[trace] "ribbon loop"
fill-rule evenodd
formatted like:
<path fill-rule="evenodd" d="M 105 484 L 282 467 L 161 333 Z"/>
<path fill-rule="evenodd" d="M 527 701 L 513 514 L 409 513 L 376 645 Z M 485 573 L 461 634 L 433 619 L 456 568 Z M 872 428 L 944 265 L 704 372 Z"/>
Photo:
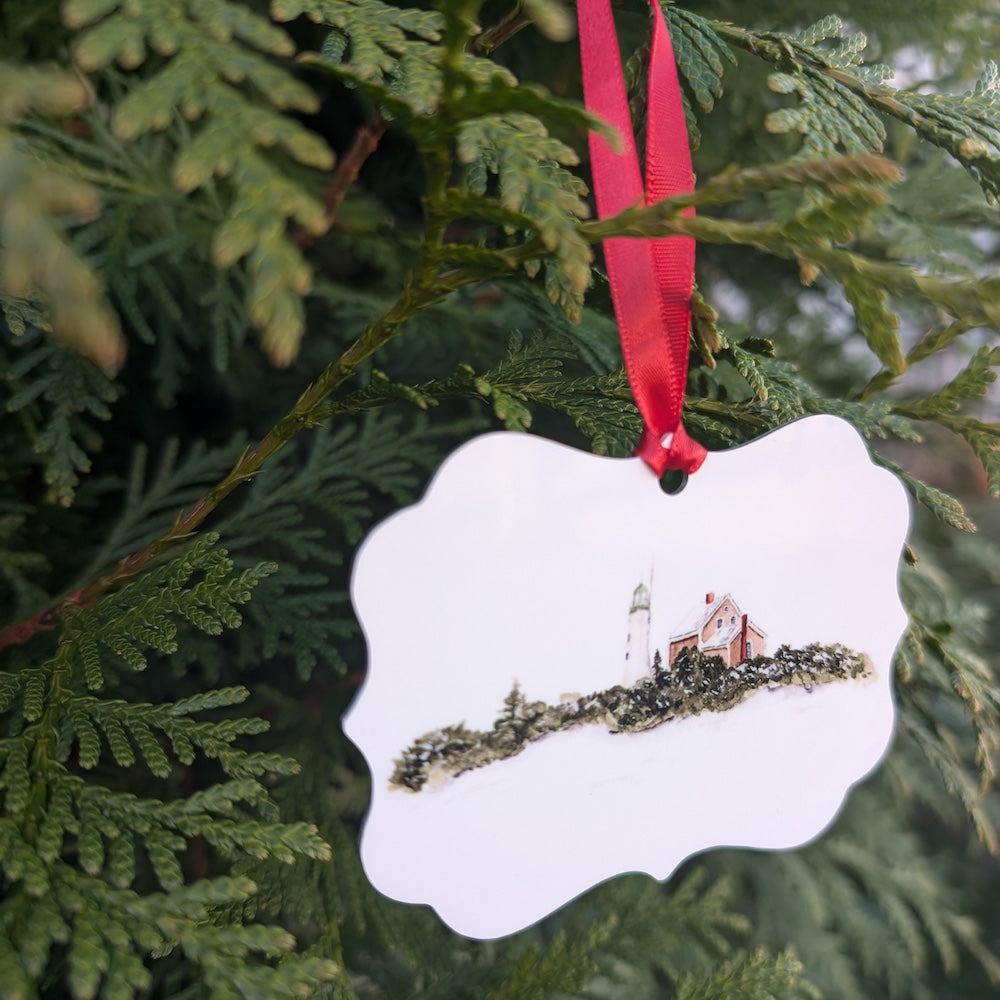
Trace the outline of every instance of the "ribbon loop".
<path fill-rule="evenodd" d="M 660 476 L 667 468 L 693 473 L 703 462 L 706 449 L 687 435 L 680 420 L 686 382 L 695 250 L 693 237 L 674 236 L 651 239 L 616 238 L 605 240 L 604 249 L 611 292 L 630 384 L 644 423 L 644 433 L 635 452 Z M 581 0 L 577 3 L 585 105 L 615 127 L 621 135 L 621 152 L 617 152 L 601 137 L 592 132 L 589 137 L 594 191 L 599 216 L 604 219 L 638 203 L 647 205 L 694 189 L 686 123 L 669 32 L 658 0 L 650 0 L 653 22 L 648 83 L 645 184 L 640 173 L 610 0 Z M 673 434 L 668 448 L 661 442 Z"/>

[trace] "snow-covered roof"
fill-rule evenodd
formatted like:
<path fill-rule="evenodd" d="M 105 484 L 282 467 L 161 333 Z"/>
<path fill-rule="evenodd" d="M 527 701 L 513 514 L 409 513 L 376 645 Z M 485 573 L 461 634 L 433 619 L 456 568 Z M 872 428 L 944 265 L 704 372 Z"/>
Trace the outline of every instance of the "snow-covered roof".
<path fill-rule="evenodd" d="M 740 635 L 742 629 L 741 622 L 733 625 L 729 625 L 719 630 L 713 634 L 709 640 L 705 642 L 702 648 L 706 650 L 726 647 L 736 638 Z"/>
<path fill-rule="evenodd" d="M 728 601 L 736 607 L 736 613 L 740 614 L 739 609 L 732 597 L 727 593 L 710 603 L 701 602 L 690 609 L 684 617 L 675 628 L 669 637 L 671 641 L 699 632 L 712 617 L 716 616 L 717 610 Z"/>
<path fill-rule="evenodd" d="M 701 632 L 704 627 L 712 618 L 726 616 L 720 614 L 720 610 L 727 602 L 734 608 L 729 614 L 730 618 L 734 613 L 738 620 L 736 624 L 727 624 L 712 636 L 710 643 L 711 648 L 725 645 L 735 637 L 741 630 L 740 618 L 742 613 L 738 605 L 728 592 L 707 604 L 703 602 L 691 608 L 670 634 L 669 641 L 673 642 Z M 756 624 L 752 619 L 748 619 L 748 625 L 766 639 L 767 633 Z"/>

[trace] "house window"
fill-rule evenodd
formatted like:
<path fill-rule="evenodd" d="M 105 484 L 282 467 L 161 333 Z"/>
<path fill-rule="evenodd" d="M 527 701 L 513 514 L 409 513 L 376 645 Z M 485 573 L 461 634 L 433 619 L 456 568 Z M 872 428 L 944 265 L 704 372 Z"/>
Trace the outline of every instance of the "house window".
<path fill-rule="evenodd" d="M 753 639 L 747 639 L 746 646 L 746 654 L 748 658 L 752 658 L 754 655 Z"/>
<path fill-rule="evenodd" d="M 716 627 L 717 629 L 722 627 L 723 623 L 723 619 L 722 618 L 718 618 L 716 623 Z"/>
<path fill-rule="evenodd" d="M 735 624 L 736 620 L 736 616 L 735 615 L 730 617 L 730 624 Z"/>

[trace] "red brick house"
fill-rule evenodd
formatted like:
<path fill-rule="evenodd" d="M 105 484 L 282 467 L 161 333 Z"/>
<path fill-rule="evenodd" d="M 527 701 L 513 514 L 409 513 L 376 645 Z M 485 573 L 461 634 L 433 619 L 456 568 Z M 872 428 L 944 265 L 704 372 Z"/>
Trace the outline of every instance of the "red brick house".
<path fill-rule="evenodd" d="M 675 629 L 669 638 L 668 664 L 672 664 L 680 650 L 685 647 L 693 647 L 708 655 L 720 656 L 726 665 L 731 667 L 751 657 L 766 654 L 767 634 L 744 613 L 729 593 L 718 597 L 713 593 L 707 593 L 703 604 L 692 610 L 689 614 Z"/>

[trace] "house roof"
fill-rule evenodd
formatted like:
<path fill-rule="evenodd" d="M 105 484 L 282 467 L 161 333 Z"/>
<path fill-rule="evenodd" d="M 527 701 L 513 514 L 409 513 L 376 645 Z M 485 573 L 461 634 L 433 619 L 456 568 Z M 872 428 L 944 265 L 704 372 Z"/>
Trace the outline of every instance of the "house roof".
<path fill-rule="evenodd" d="M 671 642 L 699 633 L 712 618 L 718 616 L 719 609 L 728 602 L 735 610 L 737 617 L 742 615 L 739 606 L 728 592 L 709 604 L 701 603 L 691 608 L 668 637 Z M 740 632 L 740 623 L 722 627 L 710 640 L 710 647 L 724 646 Z M 756 624 L 753 620 L 749 618 L 748 623 L 761 635 L 766 637 L 767 633 Z"/>
<path fill-rule="evenodd" d="M 708 604 L 701 602 L 690 609 L 674 629 L 670 636 L 670 640 L 679 639 L 700 631 L 709 620 L 716 614 L 717 610 L 728 601 L 735 605 L 736 603 L 728 593 Z"/>

